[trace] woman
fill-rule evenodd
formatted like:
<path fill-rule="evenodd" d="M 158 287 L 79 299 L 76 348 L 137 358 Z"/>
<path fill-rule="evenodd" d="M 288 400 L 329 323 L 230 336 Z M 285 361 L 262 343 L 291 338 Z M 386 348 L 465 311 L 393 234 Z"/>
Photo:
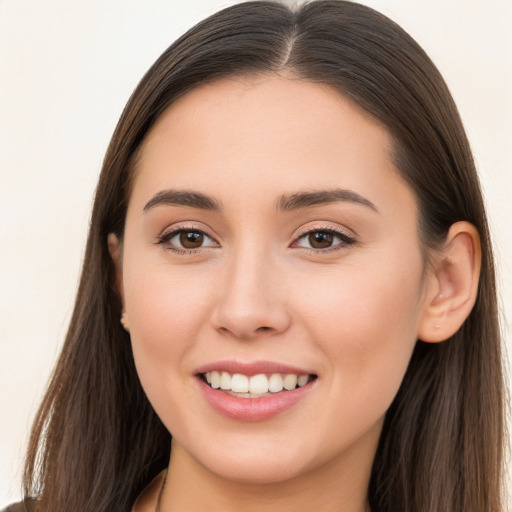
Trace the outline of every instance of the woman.
<path fill-rule="evenodd" d="M 200 23 L 168 49 L 144 77 L 126 107 L 109 146 L 97 191 L 81 282 L 67 340 L 34 426 L 25 474 L 27 505 L 39 510 L 196 510 L 200 508 L 379 511 L 501 511 L 500 486 L 503 428 L 501 360 L 492 254 L 483 204 L 471 154 L 457 111 L 442 78 L 426 55 L 400 28 L 371 9 L 347 2 L 318 1 L 293 9 L 276 3 L 252 2 L 228 8 Z"/>

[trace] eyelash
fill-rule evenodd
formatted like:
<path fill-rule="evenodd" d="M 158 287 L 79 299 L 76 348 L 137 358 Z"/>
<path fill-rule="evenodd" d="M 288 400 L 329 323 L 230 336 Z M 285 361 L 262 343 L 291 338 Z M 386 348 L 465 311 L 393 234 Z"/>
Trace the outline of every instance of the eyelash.
<path fill-rule="evenodd" d="M 300 231 L 291 246 L 299 247 L 316 254 L 324 254 L 340 250 L 357 242 L 354 238 L 343 231 L 334 229 L 331 227 L 321 228 L 305 229 Z M 168 244 L 172 239 L 182 233 L 196 233 L 202 235 L 214 243 L 212 245 L 191 249 L 168 246 L 165 249 L 179 255 L 190 254 L 195 254 L 200 250 L 217 245 L 219 243 L 202 230 L 191 226 L 180 226 L 159 236 L 155 244 L 160 245 Z M 317 249 L 310 247 L 303 247 L 295 245 L 300 241 L 305 239 L 313 233 L 322 233 L 330 235 L 339 240 L 339 243 L 324 249 Z"/>
<path fill-rule="evenodd" d="M 356 239 L 342 230 L 338 230 L 331 227 L 316 227 L 314 228 L 307 228 L 299 231 L 295 241 L 293 242 L 292 246 L 296 245 L 300 241 L 305 239 L 312 234 L 317 233 L 321 233 L 331 235 L 335 238 L 337 238 L 339 242 L 327 248 L 320 249 L 301 247 L 316 254 L 323 254 L 338 251 L 348 246 L 356 244 Z"/>
<path fill-rule="evenodd" d="M 156 242 L 156 245 L 162 245 L 167 244 L 175 237 L 182 233 L 196 233 L 204 236 L 213 242 L 212 246 L 207 246 L 191 249 L 176 247 L 169 246 L 164 248 L 178 255 L 192 254 L 196 254 L 199 250 L 218 245 L 218 242 L 204 232 L 204 230 L 199 229 L 192 226 L 180 226 L 175 228 L 170 231 L 166 232 L 159 236 Z"/>

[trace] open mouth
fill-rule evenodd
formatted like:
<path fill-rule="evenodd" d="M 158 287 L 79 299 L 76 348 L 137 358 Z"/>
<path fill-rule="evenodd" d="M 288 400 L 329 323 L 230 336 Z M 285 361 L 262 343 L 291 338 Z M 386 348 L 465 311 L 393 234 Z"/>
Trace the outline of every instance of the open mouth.
<path fill-rule="evenodd" d="M 244 398 L 257 398 L 274 395 L 278 393 L 289 391 L 306 386 L 310 382 L 318 377 L 313 374 L 283 374 L 279 373 L 265 374 L 263 373 L 250 376 L 238 373 L 231 374 L 225 371 L 211 371 L 199 374 L 200 378 L 212 388 L 233 396 Z"/>

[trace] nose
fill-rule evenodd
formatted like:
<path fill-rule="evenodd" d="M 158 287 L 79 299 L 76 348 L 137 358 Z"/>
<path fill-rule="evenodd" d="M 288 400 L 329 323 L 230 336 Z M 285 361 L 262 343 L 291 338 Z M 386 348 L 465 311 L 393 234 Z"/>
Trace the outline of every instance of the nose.
<path fill-rule="evenodd" d="M 219 286 L 217 302 L 215 306 L 212 319 L 214 328 L 223 335 L 227 335 L 242 340 L 249 340 L 261 337 L 266 337 L 285 332 L 290 325 L 291 317 L 287 304 L 288 300 L 285 283 L 277 265 L 259 252 L 250 254 L 244 253 L 232 258 L 225 266 Z"/>

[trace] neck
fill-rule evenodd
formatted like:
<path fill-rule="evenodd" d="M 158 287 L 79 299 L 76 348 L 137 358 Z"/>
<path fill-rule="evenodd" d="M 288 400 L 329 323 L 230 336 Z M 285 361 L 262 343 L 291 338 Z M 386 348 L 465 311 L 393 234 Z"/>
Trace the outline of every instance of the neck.
<path fill-rule="evenodd" d="M 371 449 L 371 453 L 362 453 L 355 448 L 351 454 L 345 454 L 343 461 L 332 460 L 310 471 L 284 481 L 275 482 L 257 483 L 226 479 L 210 471 L 189 455 L 183 447 L 173 440 L 173 446 L 167 478 L 160 500 L 159 512 L 185 511 L 191 512 L 208 510 L 210 512 L 255 512 L 277 510 L 281 512 L 313 510 L 317 512 L 368 512 L 367 491 L 376 443 Z"/>

